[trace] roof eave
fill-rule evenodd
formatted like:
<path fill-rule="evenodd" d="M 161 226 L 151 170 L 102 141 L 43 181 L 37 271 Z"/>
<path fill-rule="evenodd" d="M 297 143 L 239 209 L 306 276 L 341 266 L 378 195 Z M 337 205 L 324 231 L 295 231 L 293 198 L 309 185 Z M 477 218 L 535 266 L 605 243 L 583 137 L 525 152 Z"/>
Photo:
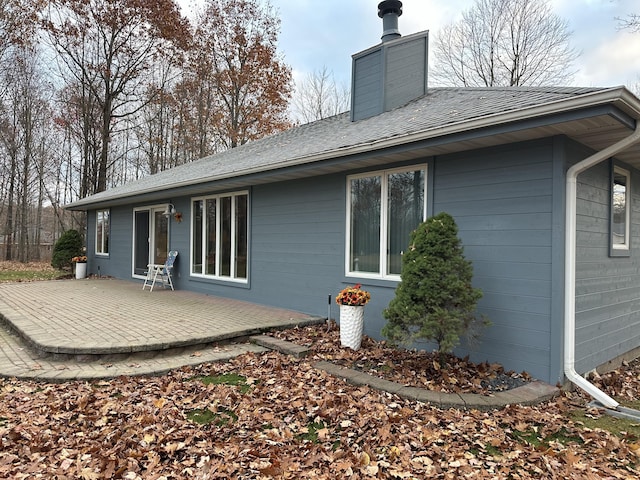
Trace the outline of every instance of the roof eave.
<path fill-rule="evenodd" d="M 640 118 L 640 100 L 625 87 L 620 86 L 538 105 L 451 123 L 446 125 L 350 146 L 325 151 L 310 155 L 299 157 L 265 167 L 258 167 L 246 169 L 241 172 L 231 172 L 225 175 L 212 175 L 193 181 L 176 182 L 171 185 L 172 190 L 194 185 L 226 180 L 240 175 L 245 176 L 302 165 L 392 148 L 401 145 L 455 135 L 461 133 L 519 122 L 524 120 L 539 119 L 557 114 L 612 104 L 636 121 Z M 70 210 L 86 210 L 92 207 L 105 206 L 124 199 L 156 193 L 166 189 L 166 187 L 153 187 L 132 192 L 114 196 L 102 200 L 89 197 L 68 204 L 63 207 Z"/>

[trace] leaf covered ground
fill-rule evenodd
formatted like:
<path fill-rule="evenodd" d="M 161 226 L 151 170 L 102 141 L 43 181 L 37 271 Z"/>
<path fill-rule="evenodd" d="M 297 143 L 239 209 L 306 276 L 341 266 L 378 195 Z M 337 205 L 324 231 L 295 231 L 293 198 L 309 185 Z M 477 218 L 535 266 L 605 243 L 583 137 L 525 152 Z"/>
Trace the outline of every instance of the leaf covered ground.
<path fill-rule="evenodd" d="M 0 478 L 90 479 L 113 478 L 140 479 L 344 479 L 422 479 L 426 478 L 471 479 L 638 479 L 638 438 L 627 432 L 614 434 L 573 421 L 569 413 L 577 408 L 594 417 L 601 413 L 584 406 L 587 401 L 578 394 L 566 395 L 535 407 L 515 405 L 489 412 L 439 409 L 365 387 L 354 387 L 313 367 L 314 358 L 298 359 L 274 352 L 243 355 L 229 362 L 184 368 L 159 377 L 122 377 L 109 381 L 51 384 L 5 379 L 0 381 Z M 598 380 L 624 395 L 638 395 L 640 366 L 633 364 Z"/>
<path fill-rule="evenodd" d="M 7 282 L 25 282 L 43 280 L 48 280 L 65 277 L 67 273 L 53 268 L 50 264 L 42 262 L 27 262 L 27 263 L 12 261 L 0 261 L 0 283 Z"/>
<path fill-rule="evenodd" d="M 338 327 L 333 322 L 330 326 L 320 325 L 274 332 L 270 335 L 310 348 L 312 360 L 325 360 L 408 386 L 428 389 L 448 393 L 470 393 L 487 394 L 520 386 L 532 379 L 526 372 L 506 371 L 499 363 L 472 363 L 466 358 L 460 358 L 453 355 L 441 355 L 431 352 L 400 349 L 364 336 L 360 350 L 355 351 L 340 346 L 340 336 Z"/>

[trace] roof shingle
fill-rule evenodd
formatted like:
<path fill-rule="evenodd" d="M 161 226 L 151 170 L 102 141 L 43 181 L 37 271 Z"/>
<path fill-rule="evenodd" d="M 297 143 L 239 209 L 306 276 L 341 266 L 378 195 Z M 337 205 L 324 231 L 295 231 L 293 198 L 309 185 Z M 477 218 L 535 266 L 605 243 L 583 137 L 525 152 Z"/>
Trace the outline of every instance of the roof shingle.
<path fill-rule="evenodd" d="M 499 88 L 433 88 L 425 95 L 403 106 L 382 114 L 352 123 L 348 112 L 332 117 L 292 128 L 286 131 L 183 165 L 96 194 L 68 205 L 74 207 L 166 189 L 179 185 L 194 184 L 304 163 L 329 155 L 339 156 L 341 151 L 354 147 L 372 145 L 378 142 L 396 137 L 438 129 L 448 125 L 459 124 L 512 111 L 525 111 L 529 108 L 566 100 L 606 90 L 602 88 L 545 87 L 503 87 Z"/>

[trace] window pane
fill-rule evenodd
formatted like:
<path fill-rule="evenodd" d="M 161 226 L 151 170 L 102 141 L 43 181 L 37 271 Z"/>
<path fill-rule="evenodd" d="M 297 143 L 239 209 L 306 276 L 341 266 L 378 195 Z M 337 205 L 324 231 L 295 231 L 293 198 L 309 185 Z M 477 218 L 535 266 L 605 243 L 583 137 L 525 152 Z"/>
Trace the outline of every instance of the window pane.
<path fill-rule="evenodd" d="M 109 246 L 110 224 L 110 211 L 106 209 L 103 213 L 103 248 L 102 253 L 109 253 Z"/>
<path fill-rule="evenodd" d="M 203 273 L 202 268 L 202 260 L 203 250 L 202 241 L 203 223 L 203 200 L 198 200 L 193 202 L 193 258 L 192 273 Z"/>
<path fill-rule="evenodd" d="M 231 197 L 222 197 L 220 200 L 221 212 L 220 210 L 221 220 L 221 229 L 220 233 L 221 237 L 220 242 L 220 276 L 230 276 L 231 272 L 231 255 L 232 251 L 231 238 L 232 221 L 231 214 Z"/>
<path fill-rule="evenodd" d="M 625 174 L 618 172 L 614 172 L 613 191 L 613 211 L 612 234 L 612 241 L 613 245 L 627 245 L 627 177 Z"/>
<path fill-rule="evenodd" d="M 351 235 L 350 254 L 350 271 L 380 273 L 380 237 L 381 189 L 381 176 L 372 177 L 352 179 L 350 184 L 351 190 L 351 206 L 350 231 Z"/>
<path fill-rule="evenodd" d="M 109 227 L 109 210 L 101 210 L 97 211 L 96 218 L 96 253 L 104 254 L 108 253 Z"/>
<path fill-rule="evenodd" d="M 212 275 L 216 275 L 216 244 L 217 246 L 216 229 L 217 225 L 216 218 L 216 199 L 208 199 L 206 202 L 206 219 L 207 217 L 206 226 L 207 230 L 206 239 L 207 248 L 206 267 L 206 274 Z"/>
<path fill-rule="evenodd" d="M 236 243 L 235 260 L 236 278 L 247 278 L 247 245 L 248 241 L 247 228 L 247 195 L 240 195 L 235 197 L 236 201 L 235 216 L 235 224 L 236 234 L 235 239 Z"/>
<path fill-rule="evenodd" d="M 164 264 L 166 260 L 168 252 L 168 217 L 163 214 L 163 212 L 155 211 L 154 214 L 154 228 L 155 250 L 153 253 L 153 263 L 158 264 Z"/>
<path fill-rule="evenodd" d="M 96 221 L 96 253 L 103 253 L 103 211 L 98 211 Z"/>
<path fill-rule="evenodd" d="M 388 215 L 387 236 L 387 274 L 400 275 L 402 263 L 402 254 L 409 244 L 410 235 L 423 219 L 424 203 L 424 170 L 415 170 L 417 171 L 394 173 L 388 176 L 388 202 L 387 211 Z"/>

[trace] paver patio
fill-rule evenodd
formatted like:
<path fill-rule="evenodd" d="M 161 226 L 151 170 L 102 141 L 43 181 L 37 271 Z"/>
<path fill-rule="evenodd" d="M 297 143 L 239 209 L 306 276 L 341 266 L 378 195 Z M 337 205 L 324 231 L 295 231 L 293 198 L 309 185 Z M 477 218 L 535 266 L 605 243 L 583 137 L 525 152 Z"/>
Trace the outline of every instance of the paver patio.
<path fill-rule="evenodd" d="M 268 337 L 252 337 L 256 344 L 243 341 L 249 336 L 272 329 L 322 322 L 326 319 L 293 311 L 189 292 L 164 290 L 143 291 L 138 283 L 111 279 L 77 280 L 0 284 L 0 345 L 0 376 L 55 381 L 107 379 L 123 375 L 160 374 L 176 368 L 208 362 L 223 361 L 247 352 L 261 353 L 273 348 L 296 356 L 300 347 Z M 558 390 L 538 381 L 507 392 L 500 392 L 490 397 L 468 394 L 443 394 L 393 383 L 325 362 L 319 362 L 316 367 L 356 384 L 369 386 L 440 406 L 487 409 L 496 408 L 512 403 L 537 403 L 558 394 Z"/>
<path fill-rule="evenodd" d="M 0 375 L 9 376 L 49 378 L 45 374 L 53 369 L 59 379 L 109 377 L 122 374 L 159 373 L 179 366 L 217 360 L 248 351 L 264 351 L 262 347 L 248 344 L 219 346 L 219 342 L 227 342 L 271 329 L 316 323 L 324 319 L 299 312 L 189 292 L 164 290 L 143 291 L 138 283 L 112 279 L 74 280 L 0 284 L 0 317 L 6 326 L 0 333 Z"/>

